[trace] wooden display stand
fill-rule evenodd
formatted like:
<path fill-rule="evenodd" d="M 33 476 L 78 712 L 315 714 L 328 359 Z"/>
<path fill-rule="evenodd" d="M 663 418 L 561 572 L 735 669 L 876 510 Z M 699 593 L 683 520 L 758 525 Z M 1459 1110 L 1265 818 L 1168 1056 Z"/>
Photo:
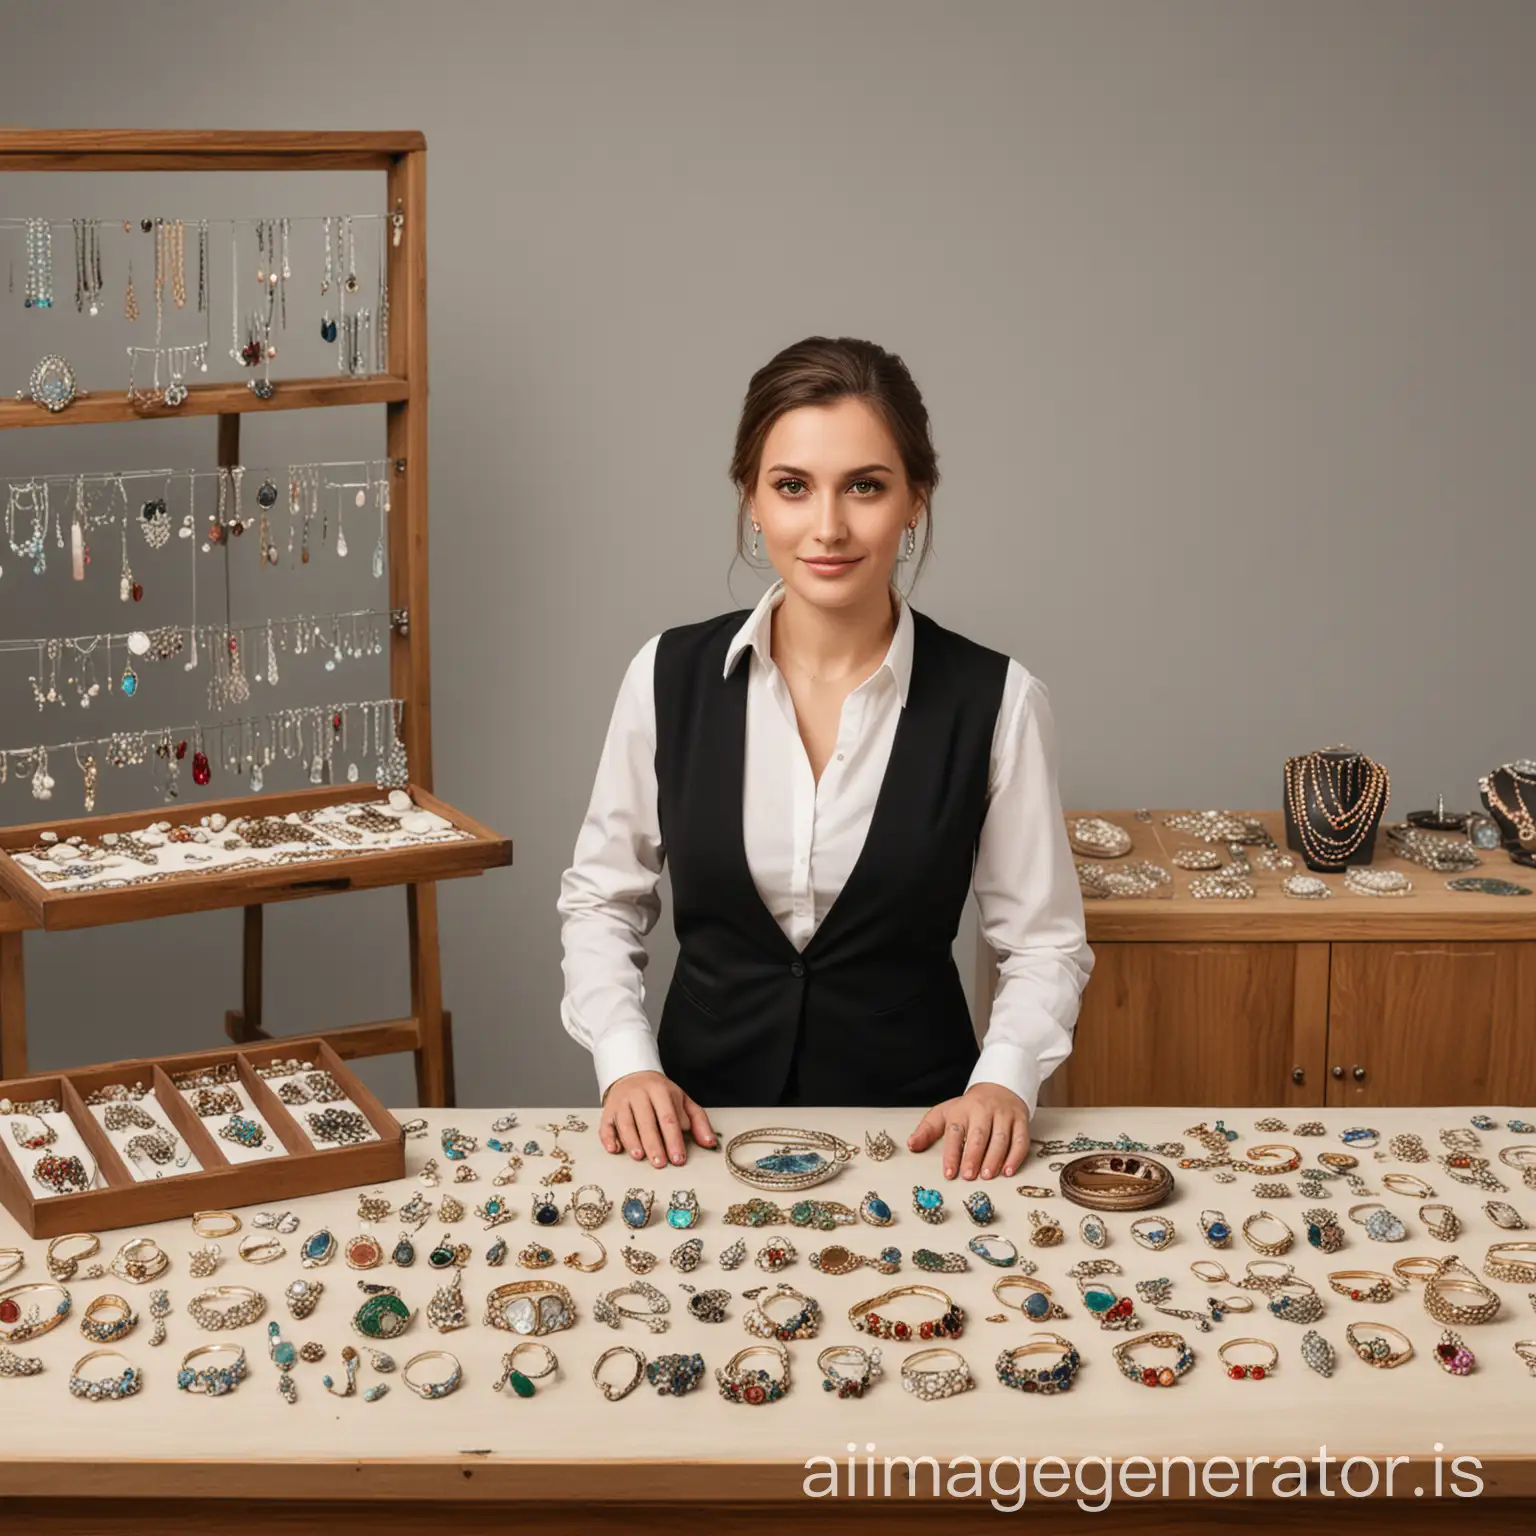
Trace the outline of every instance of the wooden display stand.
<path fill-rule="evenodd" d="M 16 1081 L 0 1081 L 0 1097 L 22 1102 L 49 1098 L 59 1102 L 94 1158 L 107 1187 L 40 1198 L 6 1150 L 0 1152 L 0 1201 L 32 1238 L 52 1238 L 70 1233 L 103 1231 L 173 1219 L 207 1209 L 226 1210 L 403 1178 L 404 1138 L 402 1127 L 319 1036 L 242 1049 L 230 1049 L 116 1063 Z M 136 1179 L 86 1103 L 88 1095 L 109 1085 L 147 1083 L 158 1107 L 196 1155 L 201 1170 L 145 1180 Z M 293 1056 L 329 1073 L 378 1134 L 378 1140 L 317 1148 L 256 1068 Z M 173 1083 L 174 1075 L 234 1062 L 240 1084 L 255 1111 L 282 1143 L 282 1156 L 234 1163 L 225 1157 L 217 1140 Z"/>
<path fill-rule="evenodd" d="M 262 400 L 240 382 L 191 385 L 181 407 L 143 412 L 123 393 L 97 390 L 55 414 L 26 401 L 0 399 L 0 429 L 214 415 L 218 422 L 218 465 L 236 465 L 244 413 L 383 403 L 387 413 L 386 455 L 391 467 L 388 549 L 391 694 L 403 703 L 402 733 L 416 799 L 474 835 L 471 840 L 205 879 L 197 877 L 117 892 L 49 896 L 0 855 L 0 956 L 0 1079 L 26 1075 L 23 930 L 124 922 L 177 912 L 243 906 L 243 1008 L 226 1014 L 225 1031 L 237 1043 L 270 1039 L 262 1027 L 263 904 L 389 883 L 405 886 L 410 964 L 410 1016 L 328 1031 L 323 1036 L 340 1058 L 413 1050 L 420 1103 L 449 1106 L 454 1097 L 450 1016 L 443 1010 L 435 880 L 512 862 L 511 844 L 433 799 L 427 539 L 426 147 L 421 133 L 0 130 L 0 171 L 385 171 L 386 207 L 403 215 L 403 238 L 387 248 L 391 302 L 388 374 L 277 381 L 273 398 Z M 246 797 L 197 809 L 264 815 L 367 794 L 367 785 L 346 790 Z M 0 838 L 0 849 L 33 842 L 37 828 L 18 828 Z M 91 822 L 93 831 L 152 819 L 143 813 Z"/>
<path fill-rule="evenodd" d="M 1337 874 L 1323 877 L 1335 893 L 1322 901 L 1288 898 L 1279 890 L 1280 873 L 1255 871 L 1255 899 L 1194 899 L 1187 892 L 1192 873 L 1170 866 L 1171 851 L 1192 839 L 1163 827 L 1161 809 L 1145 824 L 1124 810 L 1069 814 L 1103 816 L 1130 831 L 1134 844 L 1124 859 L 1099 861 L 1107 868 L 1146 858 L 1172 870 L 1174 897 L 1085 900 L 1086 928 L 1096 963 L 1083 997 L 1072 1055 L 1046 1083 L 1040 1102 L 1062 1106 L 1201 1103 L 1338 1107 L 1536 1102 L 1536 899 L 1452 892 L 1441 875 L 1401 859 L 1379 833 L 1372 867 L 1400 870 L 1414 882 L 1413 894 L 1400 898 L 1350 895 Z M 995 984 L 996 958 L 983 937 L 978 942 L 977 1017 L 985 1019 Z M 1532 885 L 1529 874 L 1495 850 L 1476 872 Z M 1257 814 L 1284 848 L 1284 819 L 1277 809 Z"/>

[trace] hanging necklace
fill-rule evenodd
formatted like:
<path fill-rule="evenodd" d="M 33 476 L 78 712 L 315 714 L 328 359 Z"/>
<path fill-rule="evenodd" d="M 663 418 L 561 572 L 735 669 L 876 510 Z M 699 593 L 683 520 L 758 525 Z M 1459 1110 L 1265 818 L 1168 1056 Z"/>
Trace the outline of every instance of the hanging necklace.
<path fill-rule="evenodd" d="M 1490 805 L 1515 826 L 1520 843 L 1527 847 L 1536 845 L 1536 819 L 1522 791 L 1522 782 L 1536 789 L 1536 777 L 1526 777 L 1519 772 L 1515 763 L 1504 765 L 1493 774 L 1479 780 L 1479 784 Z M 1514 806 L 1508 805 L 1498 791 L 1497 778 L 1500 773 L 1507 775 L 1515 802 Z"/>

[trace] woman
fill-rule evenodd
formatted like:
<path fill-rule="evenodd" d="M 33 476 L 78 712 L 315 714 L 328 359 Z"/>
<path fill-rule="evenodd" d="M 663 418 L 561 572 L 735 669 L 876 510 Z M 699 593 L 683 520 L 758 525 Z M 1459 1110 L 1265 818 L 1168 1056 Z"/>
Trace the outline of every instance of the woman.
<path fill-rule="evenodd" d="M 814 337 L 783 350 L 751 379 L 730 472 L 738 491 L 737 547 L 771 563 L 779 578 L 754 608 L 664 632 L 635 655 L 618 694 L 588 811 L 561 888 L 565 1029 L 592 1051 L 603 1097 L 600 1136 L 608 1151 L 682 1164 L 686 1129 L 700 1145 L 717 1145 L 705 1105 L 930 1105 L 907 1141 L 918 1152 L 942 1136 L 945 1176 L 1011 1176 L 1023 1162 L 1040 1082 L 1069 1054 L 1080 994 L 1093 964 L 1056 782 L 1054 729 L 1045 687 L 1018 663 L 939 626 L 906 605 L 892 573 L 931 541 L 931 502 L 938 475 L 925 405 L 902 360 L 868 341 Z M 983 932 L 1001 957 L 1000 980 L 987 1035 L 979 1052 L 952 951 L 963 904 L 974 883 Z M 643 1011 L 644 938 L 660 914 L 656 886 L 664 861 L 669 865 L 679 952 L 657 1039 Z"/>

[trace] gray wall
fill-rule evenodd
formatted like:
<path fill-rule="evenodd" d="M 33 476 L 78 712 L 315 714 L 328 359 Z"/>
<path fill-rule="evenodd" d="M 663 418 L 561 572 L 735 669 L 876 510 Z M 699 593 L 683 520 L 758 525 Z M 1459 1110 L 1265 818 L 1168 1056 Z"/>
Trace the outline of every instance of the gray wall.
<path fill-rule="evenodd" d="M 439 791 L 516 839 L 516 867 L 442 890 L 444 968 L 465 1101 L 522 1105 L 590 1098 L 588 1062 L 560 1031 L 557 897 L 624 662 L 653 631 L 756 599 L 758 578 L 731 562 L 730 434 L 749 373 L 782 345 L 813 331 L 873 337 L 907 358 L 932 410 L 943 475 L 920 607 L 1019 658 L 1050 684 L 1063 740 L 1063 797 L 1075 805 L 1274 805 L 1286 753 L 1348 739 L 1390 766 L 1396 815 L 1442 791 L 1466 806 L 1485 767 L 1536 748 L 1527 596 L 1536 559 L 1532 409 L 1536 9 L 1517 0 L 1067 3 L 620 4 L 56 3 L 8 0 L 0 24 L 0 115 L 19 126 L 422 128 L 429 151 L 435 737 Z M 237 913 L 27 940 L 35 1061 L 44 1066 L 207 1044 L 239 994 Z M 406 996 L 400 896 L 384 892 L 270 909 L 268 1009 L 281 1029 L 391 1016 Z M 254 213 L 367 207 L 377 179 L 192 179 L 134 190 L 17 176 L 0 189 L 0 213 Z M 212 426 L 7 433 L 0 474 L 212 460 Z M 378 413 L 275 417 L 250 429 L 247 463 L 379 452 Z M 104 359 L 86 383 L 121 387 L 114 351 L 74 315 L 47 336 L 8 299 L 0 344 L 7 390 L 45 349 Z M 0 634 L 57 633 L 66 580 L 31 581 L 1 549 Z M 236 612 L 352 607 L 331 565 L 231 591 Z M 0 658 L 0 725 L 7 746 L 37 739 L 24 665 Z M 410 1100 L 407 1060 L 366 1067 L 390 1101 Z M 0 790 L 0 821 L 35 820 L 32 801 Z M 307 703 L 342 687 L 309 675 L 290 684 Z M 226 278 L 218 272 L 215 347 L 228 323 Z M 121 622 L 101 587 L 90 630 Z M 665 981 L 673 945 L 659 934 L 653 978 Z M 78 807 L 73 773 L 60 775 L 60 812 Z M 303 370 L 303 322 L 283 362 Z"/>

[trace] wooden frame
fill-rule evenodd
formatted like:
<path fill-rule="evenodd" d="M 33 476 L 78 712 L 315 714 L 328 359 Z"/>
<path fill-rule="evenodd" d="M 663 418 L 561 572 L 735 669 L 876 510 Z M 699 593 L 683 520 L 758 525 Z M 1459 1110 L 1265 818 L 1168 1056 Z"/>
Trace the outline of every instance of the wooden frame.
<path fill-rule="evenodd" d="M 386 405 L 386 456 L 392 471 L 388 528 L 389 606 L 407 620 L 390 628 L 390 693 L 403 702 L 402 731 L 417 799 L 475 834 L 472 841 L 330 861 L 337 868 L 290 866 L 202 882 L 178 881 L 123 892 L 42 896 L 2 852 L 38 830 L 20 827 L 0 836 L 0 921 L 0 1077 L 26 1074 L 23 930 L 86 926 L 231 905 L 244 907 L 242 1009 L 226 1014 L 225 1030 L 235 1043 L 264 1040 L 261 1013 L 262 913 L 266 902 L 386 884 L 405 885 L 410 966 L 411 1011 L 405 1018 L 326 1032 L 339 1056 L 414 1051 L 419 1101 L 436 1106 L 454 1102 L 450 1020 L 443 1007 L 435 880 L 511 862 L 511 844 L 433 799 L 427 541 L 426 144 L 420 132 L 0 130 L 0 172 L 376 170 L 386 173 L 385 206 L 403 214 L 402 239 L 387 250 L 391 306 L 388 372 L 374 377 L 284 380 L 265 402 L 239 382 L 191 385 L 175 416 L 216 416 L 220 467 L 238 463 L 241 418 L 247 413 L 377 403 Z M 167 418 L 165 409 L 141 410 L 122 393 L 92 392 L 58 414 L 24 401 L 0 400 L 0 429 Z M 303 800 L 300 796 L 242 798 L 239 809 L 258 812 Z"/>
<path fill-rule="evenodd" d="M 77 1231 L 103 1231 L 167 1220 L 205 1209 L 226 1209 L 384 1182 L 405 1176 L 404 1133 L 396 1119 L 345 1066 L 323 1037 L 313 1036 L 243 1048 L 234 1047 L 116 1063 L 0 1083 L 0 1099 L 58 1099 L 97 1162 L 107 1188 L 47 1197 L 37 1197 L 10 1154 L 0 1154 L 0 1202 L 33 1238 L 51 1238 Z M 159 1107 L 196 1154 L 202 1169 L 162 1179 L 136 1180 L 86 1102 L 87 1094 L 109 1083 L 147 1081 Z M 172 1081 L 173 1075 L 233 1060 L 251 1104 L 284 1145 L 283 1157 L 232 1163 Z M 329 1072 L 379 1135 L 375 1141 L 319 1149 L 256 1068 L 275 1058 L 296 1055 Z"/>

